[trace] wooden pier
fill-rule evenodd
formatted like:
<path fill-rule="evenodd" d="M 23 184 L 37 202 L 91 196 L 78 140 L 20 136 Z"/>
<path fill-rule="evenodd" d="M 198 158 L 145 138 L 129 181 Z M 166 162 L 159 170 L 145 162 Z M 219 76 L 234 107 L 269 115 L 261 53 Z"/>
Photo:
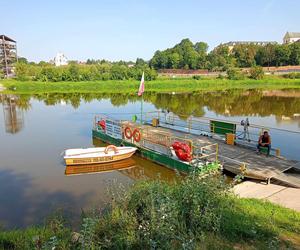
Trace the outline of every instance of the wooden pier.
<path fill-rule="evenodd" d="M 182 137 L 193 141 L 193 144 L 199 147 L 211 144 L 218 143 L 218 160 L 223 164 L 223 168 L 228 171 L 237 175 L 241 175 L 248 178 L 264 181 L 270 183 L 271 181 L 292 187 L 300 188 L 300 164 L 299 162 L 293 160 L 289 160 L 282 157 L 270 156 L 267 157 L 265 154 L 257 154 L 255 149 L 249 147 L 234 145 L 227 145 L 224 140 L 218 139 L 208 136 L 197 135 L 187 132 L 176 130 L 176 127 L 172 128 L 173 126 L 160 124 L 162 125 L 158 127 L 154 127 L 150 125 L 142 125 L 142 130 L 152 131 L 157 134 L 172 134 L 175 136 Z M 289 174 L 284 172 L 293 169 L 299 174 Z"/>
<path fill-rule="evenodd" d="M 100 115 L 95 116 L 93 132 L 93 136 L 113 144 L 120 145 L 120 144 L 134 146 L 138 147 L 142 156 L 159 164 L 164 165 L 182 171 L 188 172 L 203 164 L 220 162 L 225 170 L 230 172 L 236 175 L 240 175 L 247 178 L 262 181 L 269 184 L 271 181 L 295 188 L 300 188 L 300 162 L 286 159 L 280 156 L 280 150 L 276 149 L 274 155 L 257 154 L 255 145 L 258 138 L 267 128 L 257 125 L 242 127 L 242 133 L 239 123 L 205 118 L 190 118 L 184 119 L 166 114 L 163 115 L 158 112 L 149 112 L 143 121 L 143 123 L 134 121 L 125 120 L 116 120 Z M 179 142 L 189 146 L 192 152 L 192 160 L 188 162 L 180 161 L 174 154 L 172 146 L 174 142 Z M 104 122 L 108 126 L 104 131 L 98 123 Z M 131 131 L 128 136 L 125 131 Z M 291 170 L 295 173 L 286 172 Z M 134 135 L 138 135 L 136 139 Z"/>

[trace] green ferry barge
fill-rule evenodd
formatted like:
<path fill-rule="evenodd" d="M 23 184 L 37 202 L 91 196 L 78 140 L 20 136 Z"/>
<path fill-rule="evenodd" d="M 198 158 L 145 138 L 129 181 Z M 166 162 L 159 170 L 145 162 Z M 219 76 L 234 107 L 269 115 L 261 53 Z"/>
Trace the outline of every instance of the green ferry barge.
<path fill-rule="evenodd" d="M 93 137 L 99 139 L 104 142 L 118 146 L 131 146 L 139 148 L 137 152 L 140 156 L 156 163 L 178 171 L 187 173 L 193 171 L 199 171 L 203 172 L 219 170 L 221 165 L 218 162 L 218 144 L 216 143 L 198 146 L 192 139 L 177 136 L 175 130 L 174 132 L 160 128 L 155 124 L 155 120 L 150 125 L 127 121 L 115 120 L 102 115 L 97 115 L 94 119 L 94 123 L 92 131 Z M 190 151 L 190 158 L 186 160 L 181 160 L 172 145 L 176 144 L 183 145 Z M 179 152 L 184 154 L 184 149 Z"/>

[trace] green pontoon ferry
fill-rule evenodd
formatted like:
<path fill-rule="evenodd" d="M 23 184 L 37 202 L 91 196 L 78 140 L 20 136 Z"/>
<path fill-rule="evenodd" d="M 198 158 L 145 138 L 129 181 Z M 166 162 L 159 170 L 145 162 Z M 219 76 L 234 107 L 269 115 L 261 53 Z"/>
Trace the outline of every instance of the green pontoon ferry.
<path fill-rule="evenodd" d="M 94 138 L 100 139 L 101 141 L 118 146 L 132 146 L 138 148 L 137 154 L 138 154 L 142 157 L 164 166 L 178 171 L 187 173 L 193 171 L 200 171 L 202 172 L 215 171 L 219 170 L 221 166 L 218 162 L 218 144 L 216 143 L 198 146 L 196 141 L 186 136 L 183 137 L 177 134 L 175 130 L 165 129 L 157 126 L 159 121 L 154 120 L 147 124 L 141 124 L 134 122 L 123 120 L 116 120 L 103 115 L 97 115 L 94 119 L 94 123 L 92 132 Z"/>

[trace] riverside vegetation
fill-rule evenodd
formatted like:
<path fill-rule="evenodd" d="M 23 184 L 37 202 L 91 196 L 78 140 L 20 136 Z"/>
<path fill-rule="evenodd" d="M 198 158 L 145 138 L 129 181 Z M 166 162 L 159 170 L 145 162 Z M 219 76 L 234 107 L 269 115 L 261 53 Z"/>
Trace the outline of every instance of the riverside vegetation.
<path fill-rule="evenodd" d="M 190 78 L 177 78 L 173 79 L 161 77 L 146 83 L 145 92 L 155 92 L 159 93 L 164 92 L 169 92 L 185 93 L 199 91 L 210 91 L 236 89 L 242 89 L 246 90 L 251 89 L 300 89 L 300 79 L 298 79 L 298 75 L 294 76 L 290 74 L 286 78 L 274 76 L 268 76 L 258 80 L 246 78 L 245 77 L 241 78 L 239 72 L 236 76 L 234 72 L 232 75 L 233 79 L 213 78 L 202 78 L 198 79 Z M 134 79 L 130 80 L 85 81 L 77 81 L 47 82 L 27 80 L 23 81 L 16 80 L 10 79 L 12 80 L 2 80 L 1 83 L 6 89 L 5 93 L 26 94 L 49 93 L 133 93 L 137 92 L 140 82 Z"/>
<path fill-rule="evenodd" d="M 282 77 L 269 76 L 265 78 L 262 66 L 273 66 L 300 65 L 300 43 L 294 43 L 289 45 L 269 44 L 263 46 L 238 44 L 231 51 L 227 45 L 220 45 L 208 53 L 208 45 L 203 42 L 192 43 L 189 39 L 184 39 L 172 48 L 156 52 L 150 61 L 146 62 L 139 57 L 135 63 L 122 61 L 116 62 L 88 59 L 84 65 L 71 60 L 68 66 L 57 67 L 42 61 L 38 63 L 29 62 L 24 58 L 20 58 L 15 67 L 16 81 L 1 81 L 2 84 L 17 93 L 60 92 L 73 92 L 77 91 L 82 93 L 95 92 L 131 92 L 136 90 L 142 74 L 145 71 L 145 80 L 148 81 L 146 91 L 162 92 L 188 92 L 202 90 L 221 90 L 233 88 L 249 89 L 256 88 L 276 89 L 289 88 L 299 88 L 300 73 L 290 73 Z M 212 71 L 224 72 L 216 78 L 212 79 L 194 75 L 194 79 L 170 79 L 158 78 L 157 69 L 205 69 Z M 246 72 L 241 70 L 240 67 L 250 67 Z"/>
<path fill-rule="evenodd" d="M 36 226 L 22 230 L 0 231 L 0 248 L 9 249 L 142 249 L 235 249 L 239 248 L 248 249 L 297 249 L 300 245 L 300 213 L 264 201 L 253 199 L 243 199 L 235 197 L 230 191 L 232 186 L 226 183 L 224 178 L 213 175 L 206 175 L 194 173 L 182 180 L 177 180 L 177 183 L 171 184 L 160 181 L 141 181 L 136 183 L 127 191 L 120 190 L 114 193 L 112 202 L 100 211 L 83 215 L 82 222 L 76 234 L 62 217 L 58 216 L 48 220 L 44 226 Z"/>

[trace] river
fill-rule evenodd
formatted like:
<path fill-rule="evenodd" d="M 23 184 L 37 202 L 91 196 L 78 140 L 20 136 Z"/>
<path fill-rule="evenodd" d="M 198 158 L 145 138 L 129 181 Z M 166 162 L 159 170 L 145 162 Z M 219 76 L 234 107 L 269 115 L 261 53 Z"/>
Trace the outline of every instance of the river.
<path fill-rule="evenodd" d="M 113 189 L 117 193 L 122 189 L 139 179 L 148 178 L 159 178 L 170 181 L 178 177 L 176 172 L 134 156 L 131 168 L 95 174 L 90 174 L 66 176 L 61 154 L 66 148 L 86 147 L 103 145 L 99 140 L 93 140 L 91 133 L 92 124 L 94 115 L 98 113 L 104 113 L 120 119 L 131 119 L 132 115 L 140 113 L 140 100 L 136 95 L 108 94 L 75 94 L 2 95 L 1 94 L 0 114 L 0 224 L 7 228 L 24 227 L 36 223 L 42 223 L 47 216 L 59 211 L 64 211 L 70 221 L 75 224 L 81 212 L 101 209 L 105 204 L 111 201 Z M 287 133 L 279 131 L 271 131 L 273 144 L 281 148 L 283 156 L 300 161 L 300 92 L 295 90 L 283 91 L 261 91 L 255 90 L 249 91 L 233 90 L 224 92 L 172 94 L 158 94 L 144 93 L 144 112 L 158 110 L 167 110 L 181 117 L 190 116 L 199 117 L 203 116 L 228 120 L 239 121 L 248 117 L 251 123 L 275 128 L 292 130 L 299 133 Z"/>

